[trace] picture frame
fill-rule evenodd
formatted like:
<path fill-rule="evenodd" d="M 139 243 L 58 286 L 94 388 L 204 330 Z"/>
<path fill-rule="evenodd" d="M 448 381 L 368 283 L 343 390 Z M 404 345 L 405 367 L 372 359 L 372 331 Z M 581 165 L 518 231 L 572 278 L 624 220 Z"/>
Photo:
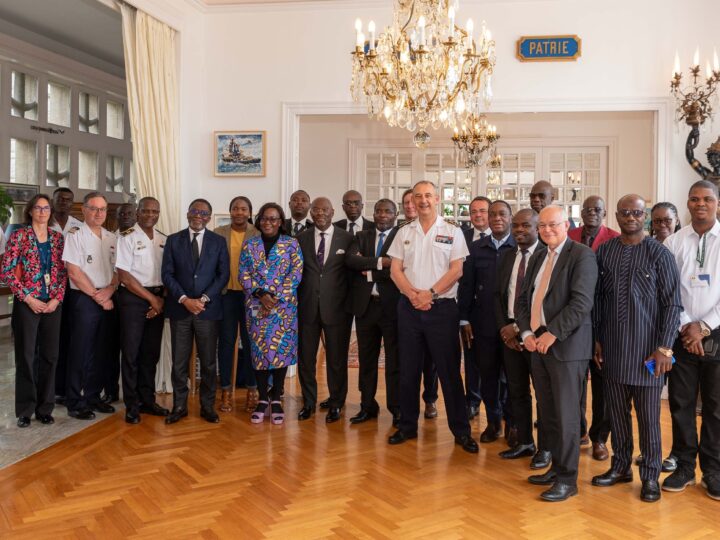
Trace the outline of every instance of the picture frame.
<path fill-rule="evenodd" d="M 266 131 L 246 131 L 236 130 L 234 131 L 215 131 L 213 135 L 214 150 L 213 154 L 214 164 L 214 177 L 266 177 Z"/>
<path fill-rule="evenodd" d="M 0 184 L 8 195 L 12 198 L 14 204 L 19 204 L 26 203 L 32 199 L 35 195 L 39 193 L 39 186 L 32 184 L 22 184 L 6 182 L 0 182 Z"/>
<path fill-rule="evenodd" d="M 231 214 L 213 214 L 213 229 L 217 229 L 218 227 L 231 224 Z"/>

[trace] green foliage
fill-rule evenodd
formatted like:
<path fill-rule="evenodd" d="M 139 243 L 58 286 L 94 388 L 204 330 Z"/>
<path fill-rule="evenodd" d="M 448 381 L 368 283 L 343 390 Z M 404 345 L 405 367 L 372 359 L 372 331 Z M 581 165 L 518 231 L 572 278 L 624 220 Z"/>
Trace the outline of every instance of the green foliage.
<path fill-rule="evenodd" d="M 11 215 L 11 210 L 13 206 L 13 199 L 10 197 L 2 186 L 0 186 L 0 223 L 4 224 L 9 222 Z"/>

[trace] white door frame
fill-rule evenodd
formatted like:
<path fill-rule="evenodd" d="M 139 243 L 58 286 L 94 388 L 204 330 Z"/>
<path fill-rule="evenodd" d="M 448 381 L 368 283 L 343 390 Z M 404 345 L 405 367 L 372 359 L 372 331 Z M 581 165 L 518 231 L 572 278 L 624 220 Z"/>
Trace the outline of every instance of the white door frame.
<path fill-rule="evenodd" d="M 669 192 L 671 129 L 674 111 L 672 97 L 656 97 L 652 98 L 564 99 L 506 100 L 496 98 L 493 102 L 491 113 L 564 112 L 614 112 L 649 111 L 654 113 L 654 158 L 652 175 L 655 180 L 652 196 L 654 201 L 665 200 Z M 282 102 L 281 201 L 289 200 L 290 194 L 299 188 L 299 129 L 301 116 L 310 115 L 330 115 L 367 114 L 366 106 L 348 102 Z M 610 185 L 608 196 L 612 196 L 615 186 Z"/>

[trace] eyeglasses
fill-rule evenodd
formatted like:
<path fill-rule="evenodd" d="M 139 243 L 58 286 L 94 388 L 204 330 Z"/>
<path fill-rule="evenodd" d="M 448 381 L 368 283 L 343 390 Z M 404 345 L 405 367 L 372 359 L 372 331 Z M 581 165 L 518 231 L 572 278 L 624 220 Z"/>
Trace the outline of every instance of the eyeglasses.
<path fill-rule="evenodd" d="M 268 223 L 272 224 L 277 223 L 281 221 L 281 218 L 277 217 L 263 217 L 259 219 L 259 222 L 264 223 Z"/>
<path fill-rule="evenodd" d="M 639 209 L 620 209 L 622 210 L 618 210 L 618 212 L 621 216 L 626 217 L 626 218 L 631 216 L 635 218 L 639 218 L 644 216 L 645 214 L 645 210 Z"/>
<path fill-rule="evenodd" d="M 211 216 L 211 212 L 193 209 L 192 209 L 188 211 L 188 214 L 194 217 L 198 217 L 207 218 Z"/>
<path fill-rule="evenodd" d="M 602 213 L 604 209 L 600 207 L 587 207 L 589 208 L 584 208 L 580 211 L 585 214 L 594 213 L 598 215 Z"/>
<path fill-rule="evenodd" d="M 656 218 L 652 220 L 653 224 L 658 226 L 663 225 L 668 226 L 666 227 L 671 227 L 673 222 L 674 218 Z"/>
<path fill-rule="evenodd" d="M 93 213 L 97 213 L 101 214 L 102 213 L 106 213 L 108 209 L 107 207 L 103 207 L 85 206 L 89 211 Z"/>
<path fill-rule="evenodd" d="M 539 223 L 538 225 L 538 229 L 542 230 L 547 229 L 553 229 L 553 230 L 558 228 L 564 224 L 564 222 L 559 222 L 557 223 Z"/>
<path fill-rule="evenodd" d="M 34 211 L 43 213 L 44 212 L 49 212 L 51 211 L 51 207 L 49 206 L 40 206 L 36 205 L 32 207 L 33 212 Z"/>

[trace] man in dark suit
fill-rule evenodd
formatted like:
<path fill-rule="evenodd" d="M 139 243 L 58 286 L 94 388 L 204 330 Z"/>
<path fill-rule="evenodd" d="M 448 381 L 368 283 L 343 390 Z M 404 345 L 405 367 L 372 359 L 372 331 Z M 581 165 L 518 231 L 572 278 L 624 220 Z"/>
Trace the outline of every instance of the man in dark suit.
<path fill-rule="evenodd" d="M 346 310 L 349 274 L 345 261 L 353 239 L 351 234 L 331 224 L 334 211 L 330 200 L 321 196 L 312 202 L 310 213 L 315 226 L 297 236 L 304 258 L 303 276 L 298 292 L 299 348 L 299 376 L 304 404 L 298 415 L 299 420 L 309 419 L 314 412 L 317 400 L 316 359 L 321 331 L 325 338 L 327 377 L 329 395 L 326 422 L 330 423 L 338 421 L 347 393 L 347 360 L 351 328 L 350 315 Z"/>
<path fill-rule="evenodd" d="M 546 207 L 552 204 L 554 200 L 554 190 L 552 184 L 545 180 L 541 180 L 532 185 L 530 196 L 530 205 L 532 209 L 539 213 Z M 568 221 L 569 229 L 575 229 L 576 227 L 574 221 L 569 219 Z"/>
<path fill-rule="evenodd" d="M 358 424 L 378 416 L 379 406 L 375 398 L 377 388 L 379 352 L 383 343 L 385 358 L 386 405 L 393 416 L 394 425 L 399 419 L 399 376 L 397 318 L 398 289 L 390 277 L 390 258 L 386 255 L 398 229 L 392 228 L 397 218 L 397 208 L 394 202 L 388 199 L 381 199 L 375 203 L 374 214 L 375 229 L 357 232 L 347 258 L 347 266 L 354 271 L 352 287 L 352 309 L 355 316 L 359 357 L 359 387 L 361 394 L 361 411 L 350 419 L 351 423 Z"/>
<path fill-rule="evenodd" d="M 191 204 L 187 213 L 189 228 L 168 236 L 165 246 L 162 264 L 162 280 L 167 292 L 165 311 L 171 326 L 172 358 L 173 410 L 164 420 L 171 425 L 187 415 L 188 382 L 188 366 L 194 337 L 200 359 L 201 371 L 200 399 L 201 403 L 200 415 L 208 422 L 216 423 L 220 420 L 214 409 L 216 380 L 216 359 L 219 328 L 223 313 L 221 294 L 229 279 L 229 255 L 224 238 L 206 229 L 212 214 L 212 208 L 209 202 L 203 199 L 196 199 Z"/>
<path fill-rule="evenodd" d="M 543 437 L 542 420 L 538 417 L 538 441 L 537 452 L 534 444 L 531 384 L 531 353 L 523 348 L 516 320 L 515 302 L 521 291 L 529 259 L 541 245 L 538 239 L 538 215 L 533 209 L 522 209 L 513 216 L 512 233 L 517 245 L 517 249 L 504 251 L 498 263 L 497 284 L 495 291 L 495 300 L 496 320 L 503 343 L 503 358 L 510 402 L 517 434 L 517 444 L 499 454 L 504 459 L 515 459 L 532 455 L 530 469 L 546 468 L 550 463 L 551 456 Z"/>
<path fill-rule="evenodd" d="M 480 391 L 485 405 L 488 424 L 479 441 L 487 443 L 497 440 L 502 435 L 502 408 L 500 391 L 502 366 L 502 345 L 495 319 L 487 313 L 488 306 L 492 306 L 494 302 L 497 260 L 504 251 L 516 249 L 515 241 L 510 232 L 512 213 L 509 205 L 504 201 L 494 201 L 489 208 L 489 222 L 492 234 L 471 244 L 469 249 L 470 255 L 465 261 L 458 291 L 458 303 L 460 314 L 461 333 L 466 346 L 480 372 Z"/>
<path fill-rule="evenodd" d="M 343 201 L 342 206 L 347 218 L 339 220 L 333 224 L 354 235 L 361 230 L 365 231 L 374 228 L 374 223 L 362 217 L 363 204 L 362 197 L 360 193 L 354 190 L 349 190 L 343 196 Z"/>
<path fill-rule="evenodd" d="M 291 217 L 286 219 L 284 223 L 285 231 L 292 236 L 296 236 L 305 230 L 313 226 L 312 221 L 307 218 L 310 206 L 310 197 L 306 191 L 300 189 L 293 193 L 288 204 Z"/>
<path fill-rule="evenodd" d="M 488 214 L 489 208 L 492 202 L 489 198 L 482 196 L 477 196 L 470 202 L 470 213 L 471 227 L 462 231 L 464 235 L 469 251 L 474 242 L 491 235 L 492 233 L 488 224 Z M 479 413 L 479 409 L 482 398 L 480 390 L 480 372 L 477 365 L 473 360 L 473 353 L 467 346 L 463 339 L 463 352 L 465 360 L 464 364 L 465 374 L 465 383 L 466 399 L 468 407 L 468 411 L 470 419 L 476 417 Z"/>
<path fill-rule="evenodd" d="M 591 249 L 567 238 L 568 223 L 566 214 L 561 207 L 548 206 L 540 212 L 538 228 L 547 250 L 537 250 L 529 262 L 521 293 L 516 303 L 517 321 L 524 347 L 532 353 L 532 374 L 535 382 L 543 429 L 552 453 L 552 467 L 546 474 L 529 476 L 529 482 L 536 485 L 552 485 L 540 495 L 546 501 L 562 501 L 577 494 L 577 476 L 579 457 L 580 421 L 578 410 L 583 381 L 589 359 L 592 355 L 592 332 L 591 313 L 597 276 L 597 266 L 594 254 Z"/>

